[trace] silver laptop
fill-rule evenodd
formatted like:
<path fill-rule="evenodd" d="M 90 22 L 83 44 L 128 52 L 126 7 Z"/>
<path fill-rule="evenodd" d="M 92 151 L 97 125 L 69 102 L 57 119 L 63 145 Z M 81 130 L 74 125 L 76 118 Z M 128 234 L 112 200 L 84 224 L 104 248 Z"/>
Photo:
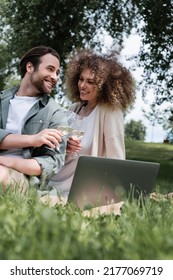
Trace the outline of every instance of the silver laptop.
<path fill-rule="evenodd" d="M 137 198 L 145 196 L 152 192 L 154 187 L 160 166 L 160 163 L 142 161 L 130 160 L 122 160 L 99 157 L 87 156 L 80 156 L 77 164 L 69 195 L 68 200 L 69 203 L 73 203 L 77 206 L 82 209 L 89 209 L 103 205 L 119 202 L 127 198 Z"/>

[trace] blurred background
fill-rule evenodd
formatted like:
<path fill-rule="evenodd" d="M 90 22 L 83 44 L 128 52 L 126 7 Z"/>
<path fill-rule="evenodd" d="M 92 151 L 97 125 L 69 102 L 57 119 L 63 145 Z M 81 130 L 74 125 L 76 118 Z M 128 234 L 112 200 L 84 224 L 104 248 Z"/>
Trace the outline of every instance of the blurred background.
<path fill-rule="evenodd" d="M 64 72 L 68 56 L 74 48 L 78 48 L 91 47 L 100 52 L 108 52 L 113 49 L 118 52 L 123 63 L 132 71 L 137 84 L 137 91 L 135 104 L 129 111 L 125 113 L 126 138 L 150 142 L 173 142 L 173 118 L 172 99 L 173 77 L 172 73 L 173 65 L 173 37 L 172 33 L 173 27 L 173 5 L 171 0 L 120 0 L 82 0 L 78 1 L 64 0 L 55 1 L 37 0 L 1 0 L 0 19 L 0 30 L 1 34 L 0 45 L 0 88 L 4 89 L 19 83 L 20 79 L 18 68 L 18 63 L 22 55 L 29 49 L 37 45 L 48 45 L 54 48 L 59 52 L 61 59 L 61 78 L 57 88 L 53 94 L 56 100 L 66 107 L 70 103 L 66 97 L 66 90 L 64 86 Z"/>

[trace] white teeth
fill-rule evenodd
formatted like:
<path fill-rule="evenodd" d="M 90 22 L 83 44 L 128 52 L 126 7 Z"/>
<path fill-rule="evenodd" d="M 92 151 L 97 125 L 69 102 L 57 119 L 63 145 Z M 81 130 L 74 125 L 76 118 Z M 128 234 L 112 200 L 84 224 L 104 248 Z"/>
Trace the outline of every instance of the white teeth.
<path fill-rule="evenodd" d="M 51 87 L 53 87 L 52 83 L 51 83 L 47 81 L 47 84 Z"/>

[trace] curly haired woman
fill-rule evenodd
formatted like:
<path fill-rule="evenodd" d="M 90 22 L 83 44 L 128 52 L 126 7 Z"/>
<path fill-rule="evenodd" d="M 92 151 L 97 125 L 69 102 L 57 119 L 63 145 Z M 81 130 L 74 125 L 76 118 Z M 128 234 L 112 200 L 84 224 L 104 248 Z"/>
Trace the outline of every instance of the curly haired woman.
<path fill-rule="evenodd" d="M 109 54 L 101 54 L 94 51 L 86 49 L 87 50 L 76 51 L 70 56 L 66 71 L 66 84 L 68 96 L 73 103 L 70 109 L 81 118 L 81 125 L 80 129 L 85 131 L 85 134 L 81 140 L 81 141 L 71 136 L 68 140 L 66 161 L 65 164 L 61 170 L 52 180 L 50 184 L 54 186 L 61 196 L 67 199 L 78 158 L 70 156 L 75 152 L 78 152 L 79 154 L 105 157 L 120 159 L 125 159 L 124 128 L 123 112 L 125 111 L 134 100 L 135 87 L 135 83 L 133 78 L 131 72 L 118 61 L 118 57 L 115 52 Z M 84 128 L 84 121 L 85 123 L 85 129 Z"/>

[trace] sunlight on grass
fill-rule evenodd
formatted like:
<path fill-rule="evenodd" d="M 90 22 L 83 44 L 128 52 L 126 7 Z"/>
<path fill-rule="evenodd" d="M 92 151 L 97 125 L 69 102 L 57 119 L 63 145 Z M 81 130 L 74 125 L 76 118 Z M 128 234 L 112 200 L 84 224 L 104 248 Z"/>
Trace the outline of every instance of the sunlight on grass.
<path fill-rule="evenodd" d="M 132 159 L 137 159 L 151 161 L 157 161 L 159 162 L 165 160 L 173 160 L 173 145 L 169 144 L 157 143 L 149 143 L 138 141 L 126 141 L 126 152 L 127 158 Z"/>
<path fill-rule="evenodd" d="M 100 215 L 97 217 L 84 217 L 82 211 L 69 203 L 65 206 L 57 205 L 52 208 L 42 204 L 35 195 L 35 191 L 30 190 L 27 195 L 22 195 L 17 192 L 0 192 L 0 259 L 9 260 L 27 260 L 31 259 L 38 260 L 92 259 L 123 260 L 129 259 L 138 260 L 166 259 L 173 260 L 173 225 L 172 221 L 173 213 L 173 199 L 168 199 L 152 200 L 144 197 L 140 202 L 132 199 L 132 201 L 126 200 L 121 212 L 121 216 L 109 215 Z M 161 171 L 155 189 L 159 193 L 166 193 L 173 188 L 172 184 L 173 180 L 172 175 L 172 145 L 135 142 L 130 141 L 126 143 L 127 151 L 127 158 L 132 159 L 161 162 Z"/>
<path fill-rule="evenodd" d="M 159 186 L 160 190 L 166 191 L 173 191 L 173 171 L 172 173 L 173 167 L 173 145 L 169 144 L 159 143 L 147 143 L 139 141 L 126 141 L 126 157 L 127 159 L 138 160 L 146 161 L 159 162 L 160 164 L 160 168 L 158 176 L 156 183 Z"/>
<path fill-rule="evenodd" d="M 7 194 L 0 197 L 0 210 L 1 214 L 0 219 L 0 258 L 5 259 L 108 259 L 173 259 L 173 243 L 172 239 L 173 231 L 172 219 L 173 211 L 173 202 L 169 200 L 157 202 L 146 199 L 142 206 L 135 201 L 129 203 L 127 200 L 123 208 L 121 216 L 108 215 L 104 215 L 93 218 L 84 217 L 81 211 L 72 205 L 67 205 L 63 207 L 59 205 L 53 208 L 43 205 L 31 194 L 24 198 L 16 194 Z"/>

